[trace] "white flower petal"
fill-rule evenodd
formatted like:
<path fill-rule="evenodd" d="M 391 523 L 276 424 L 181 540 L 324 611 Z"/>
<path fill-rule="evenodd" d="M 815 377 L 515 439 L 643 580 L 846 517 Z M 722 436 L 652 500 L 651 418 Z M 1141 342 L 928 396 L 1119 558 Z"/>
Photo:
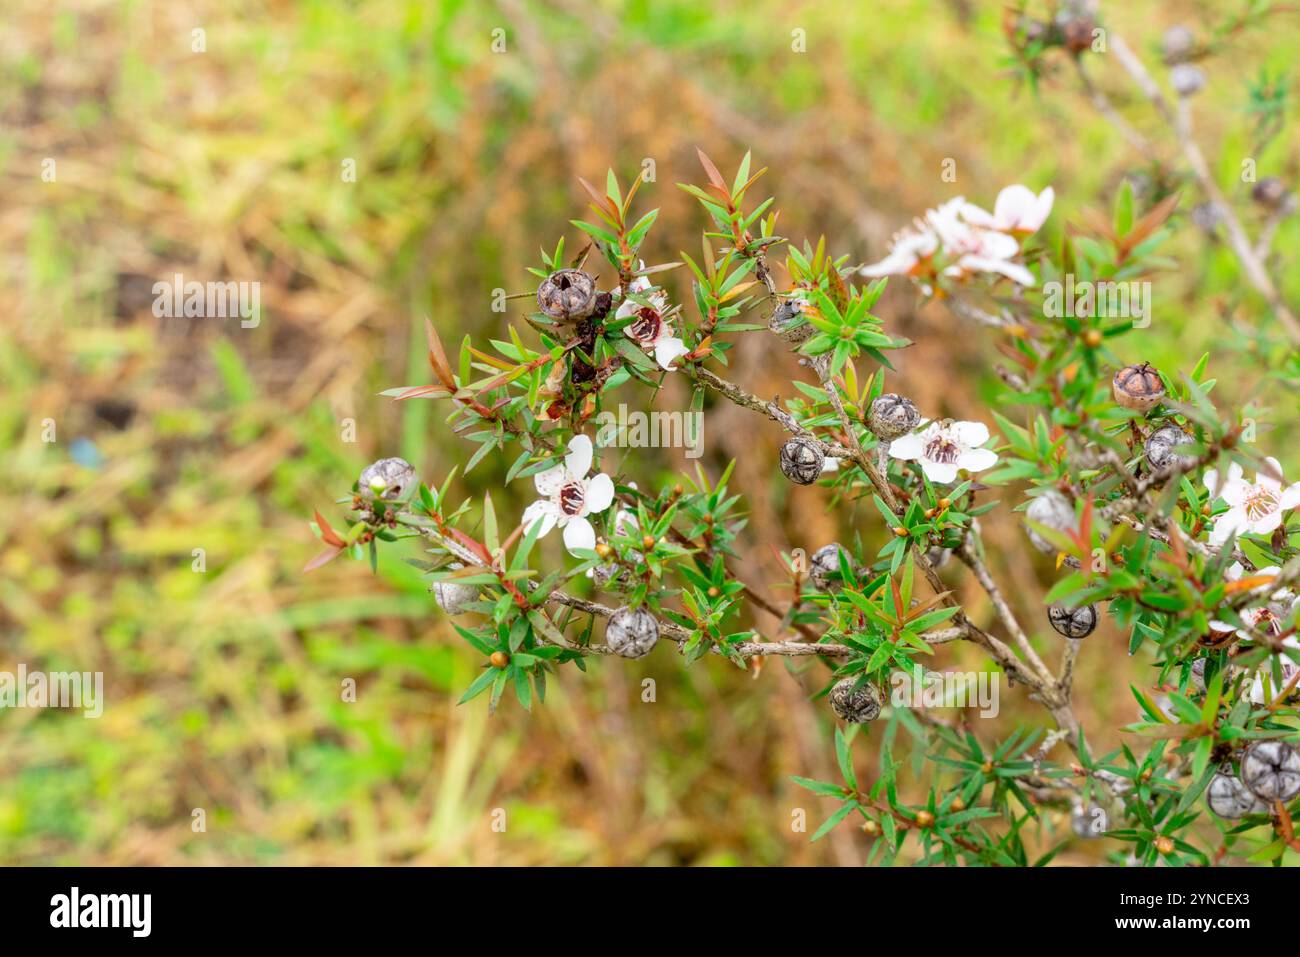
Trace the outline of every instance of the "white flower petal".
<path fill-rule="evenodd" d="M 924 474 L 932 482 L 943 484 L 951 484 L 957 479 L 957 464 L 939 463 L 926 459 L 922 459 L 921 463 Z"/>
<path fill-rule="evenodd" d="M 586 435 L 580 434 L 574 436 L 569 442 L 565 458 L 565 466 L 571 478 L 584 478 L 590 469 L 593 458 L 592 440 Z"/>
<path fill-rule="evenodd" d="M 632 317 L 636 315 L 641 307 L 636 303 L 630 300 L 624 300 L 619 306 L 615 314 L 615 320 L 620 320 Z"/>
<path fill-rule="evenodd" d="M 1276 492 L 1281 489 L 1281 481 L 1263 471 L 1258 471 L 1256 477 L 1256 484 L 1266 487 Z M 1264 460 L 1278 477 L 1284 475 L 1280 463 L 1274 458 L 1269 457 Z"/>
<path fill-rule="evenodd" d="M 911 433 L 892 440 L 889 446 L 888 454 L 894 458 L 904 460 L 916 460 L 922 456 L 928 431 L 925 433 Z"/>
<path fill-rule="evenodd" d="M 956 465 L 960 468 L 973 472 L 988 469 L 998 462 L 998 455 L 990 449 L 976 448 L 964 453 L 958 457 Z"/>
<path fill-rule="evenodd" d="M 571 518 L 564 528 L 563 537 L 566 548 L 572 553 L 579 549 L 591 550 L 595 548 L 596 542 L 594 528 L 587 519 L 579 516 Z"/>
<path fill-rule="evenodd" d="M 549 498 L 557 492 L 565 484 L 567 473 L 564 465 L 558 465 L 539 473 L 534 476 L 535 487 L 539 495 Z"/>
<path fill-rule="evenodd" d="M 665 337 L 656 341 L 654 347 L 655 358 L 661 367 L 666 370 L 671 370 L 673 361 L 690 351 L 679 338 Z"/>
<path fill-rule="evenodd" d="M 972 255 L 962 256 L 958 264 L 965 270 L 975 272 L 989 272 L 1002 275 L 1024 286 L 1036 286 L 1036 280 L 1032 273 L 1023 265 L 1003 259 Z"/>
<path fill-rule="evenodd" d="M 542 523 L 538 538 L 544 537 L 554 528 L 561 515 L 560 508 L 550 501 L 536 501 L 529 505 L 523 513 L 522 522 L 525 532 L 530 531 L 533 525 L 540 519 Z"/>
<path fill-rule="evenodd" d="M 1211 468 L 1204 473 L 1203 482 L 1206 489 L 1214 495 L 1218 494 L 1219 473 L 1217 469 Z"/>
<path fill-rule="evenodd" d="M 1287 511 L 1300 506 L 1300 481 L 1283 490 L 1279 496 L 1280 510 Z"/>
<path fill-rule="evenodd" d="M 982 446 L 990 439 L 990 433 L 988 427 L 980 422 L 973 422 L 959 421 L 952 424 L 948 429 L 949 433 L 955 437 L 960 444 L 972 449 Z"/>
<path fill-rule="evenodd" d="M 1216 519 L 1214 527 L 1210 535 L 1210 544 L 1216 547 L 1220 546 L 1232 535 L 1239 532 L 1247 526 L 1247 518 L 1243 508 L 1233 508 Z"/>
<path fill-rule="evenodd" d="M 612 503 L 615 492 L 614 484 L 608 475 L 601 473 L 593 477 L 587 485 L 584 506 L 584 514 L 603 512 Z"/>
<path fill-rule="evenodd" d="M 1250 524 L 1249 529 L 1252 533 L 1263 535 L 1270 535 L 1281 525 L 1283 517 L 1281 511 L 1273 511 L 1254 522 Z"/>

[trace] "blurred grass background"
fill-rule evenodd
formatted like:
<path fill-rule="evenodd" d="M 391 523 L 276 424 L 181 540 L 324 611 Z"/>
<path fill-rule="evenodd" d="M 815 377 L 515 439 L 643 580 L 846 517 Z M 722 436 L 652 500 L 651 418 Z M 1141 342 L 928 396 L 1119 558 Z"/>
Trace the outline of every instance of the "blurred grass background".
<path fill-rule="evenodd" d="M 697 145 L 729 171 L 750 148 L 782 212 L 778 232 L 872 260 L 910 216 L 958 191 L 986 206 L 1011 181 L 1057 188 L 1054 234 L 1089 208 L 1108 210 L 1117 182 L 1143 164 L 1060 72 L 1037 98 L 1006 73 L 1000 3 L 912 0 L 868 4 L 395 0 L 9 1 L 0 17 L 0 258 L 0 669 L 103 670 L 109 699 L 101 721 L 53 711 L 0 711 L 0 863 L 856 864 L 868 840 L 846 826 L 818 845 L 790 829 L 792 808 L 807 808 L 810 833 L 830 809 L 789 782 L 790 774 L 832 777 L 831 725 L 824 705 L 807 703 L 826 672 L 770 661 L 757 680 L 716 660 L 685 670 L 670 652 L 563 674 L 536 715 L 453 703 L 480 665 L 434 608 L 404 545 L 384 550 L 378 574 L 344 560 L 302 577 L 316 544 L 307 525 L 373 458 L 400 453 L 436 482 L 464 455 L 435 405 L 381 400 L 379 389 L 428 381 L 417 320 L 429 314 L 449 341 L 501 335 L 525 305 L 493 313 L 492 290 L 527 291 L 527 267 L 584 213 L 577 175 L 596 181 L 612 165 L 626 183 L 652 158 L 657 176 L 638 207 L 663 209 L 645 253 L 656 262 L 699 247 L 700 212 L 672 183 L 698 180 Z M 1257 318 L 1230 254 L 1183 219 L 1173 271 L 1155 281 L 1153 326 L 1128 340 L 1171 373 L 1212 349 L 1225 404 L 1262 397 L 1261 440 L 1294 472 L 1296 402 L 1227 328 L 1228 317 Z M 741 570 L 760 583 L 781 579 L 774 550 L 811 549 L 876 521 L 779 480 L 774 427 L 733 408 L 709 407 L 702 464 L 714 477 L 731 457 L 754 513 Z M 896 384 L 928 412 L 986 419 L 994 344 L 896 287 L 882 303 L 891 328 L 919 342 L 900 358 Z M 1293 18 L 1237 41 L 1195 106 L 1199 131 L 1232 198 L 1246 200 L 1238 163 L 1251 147 L 1246 83 L 1291 65 L 1297 37 Z M 1126 685 L 1152 679 L 1112 629 L 1089 640 L 1075 696 L 1095 748 L 1114 746 L 1135 710 Z M 261 281 L 262 323 L 154 318 L 151 286 L 178 271 L 188 279 Z M 1038 602 L 1053 570 L 1028 554 L 1005 509 L 988 529 L 1018 605 L 1055 657 Z M 1134 0 L 1103 12 L 1149 60 L 1162 28 L 1234 5 Z M 762 395 L 788 394 L 799 368 L 767 337 L 751 336 L 736 351 L 732 375 Z M 532 497 L 526 482 L 499 489 L 508 462 L 490 460 L 458 485 L 466 496 L 491 488 L 500 514 L 516 514 Z M 1260 172 L 1294 181 L 1297 139 L 1290 125 L 1257 160 Z M 677 449 L 628 459 L 642 485 L 669 480 L 686 464 Z M 1300 297 L 1294 218 L 1275 243 L 1288 298 Z M 1091 68 L 1143 130 L 1160 131 L 1099 57 Z M 989 732 L 1041 714 L 1011 690 Z M 988 613 L 968 579 L 947 573 L 979 617 Z M 1105 848 L 1089 844 L 1062 859 L 1095 863 Z M 945 665 L 979 667 L 978 654 L 948 651 Z M 657 703 L 640 702 L 645 676 L 657 679 Z M 358 680 L 357 703 L 340 701 L 341 681 Z M 1063 822 L 1051 813 L 1040 840 L 1049 846 Z M 958 162 L 957 184 L 939 181 L 947 157 Z M 807 53 L 792 52 L 792 30 L 806 30 Z M 207 831 L 191 830 L 192 809 L 205 809 Z M 664 407 L 682 408 L 683 392 L 667 389 Z M 506 832 L 491 829 L 495 808 L 506 809 Z M 493 29 L 504 30 L 506 52 L 492 53 Z"/>

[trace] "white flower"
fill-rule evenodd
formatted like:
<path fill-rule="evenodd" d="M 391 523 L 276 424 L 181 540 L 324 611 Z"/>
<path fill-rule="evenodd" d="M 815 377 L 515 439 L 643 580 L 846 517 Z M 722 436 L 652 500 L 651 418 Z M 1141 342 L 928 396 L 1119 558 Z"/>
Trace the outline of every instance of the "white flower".
<path fill-rule="evenodd" d="M 989 440 L 990 432 L 984 424 L 976 422 L 945 422 L 931 422 L 923 431 L 908 434 L 892 441 L 888 450 L 891 457 L 908 461 L 920 461 L 925 476 L 933 482 L 948 484 L 956 481 L 958 468 L 973 472 L 990 468 L 998 461 L 997 453 L 981 447 Z"/>
<path fill-rule="evenodd" d="M 1280 634 L 1286 615 L 1279 612 L 1295 603 L 1297 597 L 1287 589 L 1280 589 L 1271 595 L 1263 605 L 1241 609 L 1239 615 L 1248 628 L 1236 629 L 1232 624 L 1214 619 L 1210 624 L 1218 631 L 1227 633 L 1235 630 L 1243 638 L 1252 638 L 1251 629 L 1267 631 L 1276 636 Z M 1224 572 L 1225 581 L 1240 581 L 1245 571 L 1240 562 L 1234 562 Z M 1277 566 L 1267 566 L 1252 572 L 1251 577 L 1275 578 L 1281 571 Z"/>
<path fill-rule="evenodd" d="M 524 528 L 531 529 L 536 522 L 542 522 L 539 539 L 557 525 L 564 530 L 563 539 L 570 553 L 580 549 L 594 550 L 596 542 L 594 529 L 586 516 L 603 511 L 612 503 L 615 491 L 613 481 L 608 475 L 601 473 L 588 479 L 586 475 L 593 461 L 592 441 L 586 435 L 576 435 L 569 441 L 564 465 L 559 465 L 535 475 L 535 485 L 542 498 L 528 506 L 523 515 Z"/>
<path fill-rule="evenodd" d="M 1204 477 L 1205 486 L 1213 494 L 1218 494 L 1231 508 L 1217 518 L 1209 542 L 1216 547 L 1223 544 L 1233 534 L 1249 533 L 1270 535 L 1282 524 L 1285 512 L 1300 505 L 1300 482 L 1284 488 L 1279 481 L 1263 473 L 1257 473 L 1255 484 L 1245 482 L 1240 464 L 1232 463 L 1221 491 L 1217 488 L 1220 474 L 1214 469 L 1208 470 Z M 1283 473 L 1276 459 L 1268 458 L 1267 462 L 1279 476 Z"/>
<path fill-rule="evenodd" d="M 1258 704 L 1267 704 L 1287 686 L 1300 668 L 1290 657 L 1279 656 L 1281 683 L 1273 681 L 1271 660 L 1266 659 L 1255 675 L 1250 692 L 1251 702 Z M 1300 649 L 1300 642 L 1294 635 L 1282 640 L 1282 646 L 1291 649 Z"/>
<path fill-rule="evenodd" d="M 674 360 L 690 351 L 680 338 L 674 337 L 672 323 L 664 316 L 667 306 L 667 297 L 661 291 L 642 297 L 648 299 L 649 305 L 641 305 L 629 299 L 624 300 L 616 311 L 615 320 L 637 317 L 621 330 L 624 335 L 647 351 L 653 352 L 658 363 L 664 370 L 670 370 Z M 651 288 L 649 279 L 643 276 L 632 280 L 629 288 L 631 293 L 642 294 Z"/>
<path fill-rule="evenodd" d="M 1003 189 L 996 200 L 994 211 L 991 215 L 981 208 L 968 204 L 962 210 L 963 217 L 973 225 L 1002 232 L 1029 235 L 1041 228 L 1051 211 L 1054 200 L 1054 190 L 1049 186 L 1036 195 L 1028 188 L 1020 184 L 1014 184 Z"/>
<path fill-rule="evenodd" d="M 861 274 L 873 278 L 891 275 L 917 276 L 928 271 L 928 261 L 939 250 L 939 239 L 932 229 L 918 221 L 916 227 L 904 230 L 895 235 L 886 258 L 874 264 L 862 267 Z"/>
<path fill-rule="evenodd" d="M 945 275 L 961 279 L 973 273 L 998 273 L 1024 286 L 1034 286 L 1036 281 L 1032 273 L 1023 265 L 1012 261 L 1020 250 L 1019 243 L 1007 233 L 974 225 L 968 219 L 972 212 L 987 218 L 987 213 L 959 197 L 928 213 L 930 220 L 942 241 L 945 255 L 956 260 L 943 271 Z"/>

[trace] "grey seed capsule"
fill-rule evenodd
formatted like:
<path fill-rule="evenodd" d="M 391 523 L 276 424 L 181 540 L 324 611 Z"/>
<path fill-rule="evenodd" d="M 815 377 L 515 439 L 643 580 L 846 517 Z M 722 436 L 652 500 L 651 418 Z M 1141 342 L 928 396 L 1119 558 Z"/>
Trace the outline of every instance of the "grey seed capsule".
<path fill-rule="evenodd" d="M 858 679 L 855 675 L 840 680 L 832 688 L 829 694 L 830 704 L 837 716 L 848 723 L 863 723 L 872 721 L 879 715 L 882 705 L 880 694 L 869 682 L 864 682 L 855 689 Z"/>
<path fill-rule="evenodd" d="M 1250 791 L 1262 800 L 1269 802 L 1277 800 L 1288 802 L 1300 794 L 1300 754 L 1290 745 L 1278 740 L 1258 741 L 1249 747 L 1241 761 L 1241 780 Z"/>
<path fill-rule="evenodd" d="M 1195 46 L 1195 40 L 1193 32 L 1184 25 L 1179 24 L 1170 27 L 1163 35 L 1162 44 L 1164 59 L 1167 64 L 1172 65 L 1185 61 L 1192 52 Z"/>
<path fill-rule="evenodd" d="M 360 474 L 358 482 L 360 496 L 367 501 L 381 500 L 387 502 L 395 502 L 407 500 L 418 484 L 418 478 L 414 469 L 406 460 L 396 457 L 379 460 L 366 467 Z"/>
<path fill-rule="evenodd" d="M 1098 621 L 1098 613 L 1095 605 L 1090 604 L 1076 608 L 1068 608 L 1062 605 L 1049 606 L 1048 614 L 1049 620 L 1055 630 L 1066 638 L 1075 639 L 1085 638 L 1094 631 Z"/>
<path fill-rule="evenodd" d="M 1220 771 L 1211 781 L 1206 792 L 1207 805 L 1213 813 L 1224 819 L 1235 820 L 1250 814 L 1267 813 L 1267 806 L 1255 795 L 1235 776 L 1229 772 Z"/>
<path fill-rule="evenodd" d="M 794 344 L 798 344 L 808 340 L 816 330 L 804 315 L 803 301 L 798 299 L 789 299 L 781 301 L 768 323 L 769 330 L 785 341 Z"/>
<path fill-rule="evenodd" d="M 1180 97 L 1190 97 L 1199 92 L 1206 85 L 1206 75 L 1203 70 L 1193 64 L 1179 63 L 1172 67 L 1170 74 L 1171 84 Z"/>
<path fill-rule="evenodd" d="M 1052 529 L 1064 532 L 1073 530 L 1075 526 L 1075 513 L 1067 498 L 1057 490 L 1052 489 L 1033 498 L 1025 513 L 1027 519 Z M 1031 528 L 1026 525 L 1026 531 L 1034 547 L 1046 554 L 1051 554 L 1057 551 L 1056 547 Z"/>
<path fill-rule="evenodd" d="M 780 450 L 780 466 L 782 471 L 789 480 L 800 485 L 808 485 L 814 483 L 821 474 L 825 459 L 824 454 L 819 444 L 814 440 L 797 436 L 787 441 Z"/>
<path fill-rule="evenodd" d="M 1166 425 L 1152 432 L 1144 444 L 1144 451 L 1148 466 L 1153 471 L 1161 471 L 1176 465 L 1182 468 L 1189 468 L 1195 465 L 1197 458 L 1194 454 L 1182 454 L 1178 451 L 1180 447 L 1194 446 L 1194 438 L 1176 425 Z"/>
<path fill-rule="evenodd" d="M 919 424 L 920 414 L 914 403 L 906 397 L 892 393 L 887 393 L 880 396 L 873 401 L 869 410 L 867 424 L 872 433 L 883 440 L 891 440 L 911 432 Z"/>
<path fill-rule="evenodd" d="M 843 587 L 840 564 L 840 553 L 843 547 L 838 543 L 831 543 L 817 550 L 812 556 L 810 562 L 810 575 L 818 589 L 825 592 L 838 591 Z"/>
<path fill-rule="evenodd" d="M 644 607 L 633 610 L 624 605 L 612 615 L 607 624 L 605 634 L 606 642 L 610 649 L 620 656 L 631 658 L 641 658 L 652 650 L 659 638 L 659 624 L 651 612 Z"/>
<path fill-rule="evenodd" d="M 1104 807 L 1096 804 L 1085 805 L 1075 805 L 1071 815 L 1071 828 L 1078 837 L 1086 839 L 1098 838 L 1109 829 L 1109 817 Z"/>
<path fill-rule="evenodd" d="M 472 585 L 457 584 L 453 581 L 437 581 L 430 584 L 430 590 L 433 594 L 437 603 L 448 615 L 459 615 L 468 610 L 468 606 L 479 598 L 479 587 Z M 462 563 L 454 562 L 447 567 L 453 570 L 458 570 L 465 567 Z"/>
<path fill-rule="evenodd" d="M 561 269 L 548 276 L 540 285 L 537 292 L 538 307 L 545 315 L 560 322 L 570 322 L 587 317 L 595 310 L 597 299 L 596 281 L 594 277 L 578 269 Z"/>
<path fill-rule="evenodd" d="M 1281 179 L 1274 177 L 1265 177 L 1257 182 L 1252 189 L 1252 198 L 1255 202 L 1268 209 L 1273 210 L 1281 209 L 1291 202 L 1291 194 Z"/>

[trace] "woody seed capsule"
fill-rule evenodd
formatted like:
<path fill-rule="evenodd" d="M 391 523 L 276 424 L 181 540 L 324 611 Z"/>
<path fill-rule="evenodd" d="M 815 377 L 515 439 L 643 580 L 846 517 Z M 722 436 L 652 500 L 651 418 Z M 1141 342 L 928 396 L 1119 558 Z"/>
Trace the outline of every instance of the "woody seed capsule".
<path fill-rule="evenodd" d="M 873 401 L 869 410 L 867 422 L 868 427 L 878 438 L 888 441 L 899 437 L 913 430 L 920 422 L 920 414 L 915 405 L 909 398 L 893 393 L 887 393 L 880 396 Z"/>
<path fill-rule="evenodd" d="M 1094 631 L 1098 620 L 1098 615 L 1095 605 L 1090 604 L 1076 608 L 1067 608 L 1061 605 L 1054 605 L 1049 608 L 1048 613 L 1049 620 L 1055 630 L 1066 638 L 1075 639 L 1085 638 Z"/>
<path fill-rule="evenodd" d="M 1177 465 L 1182 468 L 1190 468 L 1195 465 L 1197 459 L 1195 455 L 1180 454 L 1177 449 L 1182 446 L 1194 445 L 1193 437 L 1176 425 L 1167 425 L 1153 431 L 1144 444 L 1144 452 L 1148 465 L 1152 471 L 1160 471 Z"/>
<path fill-rule="evenodd" d="M 607 624 L 605 634 L 606 642 L 612 651 L 626 658 L 640 658 L 649 653 L 657 642 L 659 637 L 659 625 L 653 614 L 644 607 L 633 610 L 624 605 L 612 615 Z"/>
<path fill-rule="evenodd" d="M 1067 498 L 1061 492 L 1051 489 L 1033 498 L 1025 513 L 1028 520 L 1055 530 L 1065 532 L 1073 530 L 1075 526 L 1075 513 Z M 1027 525 L 1026 531 L 1034 547 L 1045 554 L 1051 554 L 1057 551 L 1056 547 Z"/>
<path fill-rule="evenodd" d="M 418 482 L 415 470 L 406 460 L 396 457 L 379 460 L 366 467 L 361 473 L 358 481 L 359 493 L 363 499 L 371 503 L 377 499 L 384 501 L 405 501 L 414 490 Z"/>
<path fill-rule="evenodd" d="M 1074 807 L 1071 816 L 1071 828 L 1078 837 L 1088 839 L 1100 837 L 1109 827 L 1109 819 L 1105 808 L 1096 804 L 1090 804 L 1085 807 L 1081 804 Z"/>
<path fill-rule="evenodd" d="M 1112 382 L 1112 393 L 1117 403 L 1125 408 L 1147 413 L 1165 397 L 1165 387 L 1158 373 L 1148 362 L 1138 364 L 1125 367 L 1116 373 Z"/>
<path fill-rule="evenodd" d="M 1250 814 L 1265 813 L 1268 807 L 1257 797 L 1233 774 L 1221 770 L 1211 781 L 1206 792 L 1207 805 L 1213 813 L 1224 819 L 1235 820 Z"/>
<path fill-rule="evenodd" d="M 1170 27 L 1164 34 L 1162 42 L 1164 58 L 1165 62 L 1171 65 L 1185 61 L 1191 53 L 1195 45 L 1195 39 L 1191 30 L 1186 26 L 1179 24 Z"/>
<path fill-rule="evenodd" d="M 1300 795 L 1300 754 L 1290 745 L 1278 740 L 1258 741 L 1248 748 L 1241 762 L 1241 780 L 1250 791 L 1262 800 L 1269 802 L 1279 800 L 1285 803 Z"/>
<path fill-rule="evenodd" d="M 1171 84 L 1180 97 L 1189 97 L 1195 95 L 1205 86 L 1206 76 L 1203 70 L 1192 64 L 1180 63 L 1172 67 L 1170 74 Z"/>
<path fill-rule="evenodd" d="M 817 550 L 810 559 L 810 574 L 817 588 L 822 591 L 827 592 L 839 591 L 843 587 L 840 565 L 840 553 L 843 547 L 838 543 L 831 543 Z"/>
<path fill-rule="evenodd" d="M 436 602 L 447 614 L 456 615 L 464 613 L 470 604 L 477 600 L 479 593 L 479 587 L 472 585 L 459 584 L 453 581 L 437 581 L 430 584 L 430 590 L 433 594 Z M 462 563 L 454 562 L 447 567 L 453 570 L 458 570 L 465 567 Z"/>
<path fill-rule="evenodd" d="M 841 679 L 833 686 L 829 694 L 830 704 L 835 713 L 843 720 L 850 723 L 863 723 L 872 721 L 879 715 L 882 703 L 879 693 L 871 684 L 865 681 L 855 688 L 859 678 L 852 676 Z"/>
<path fill-rule="evenodd" d="M 788 299 L 782 301 L 777 307 L 769 321 L 768 329 L 782 339 L 793 344 L 802 343 L 811 337 L 816 330 L 804 316 L 804 301 L 799 299 Z"/>
<path fill-rule="evenodd" d="M 591 315 L 597 304 L 597 291 L 594 277 L 578 269 L 561 269 L 548 276 L 540 285 L 537 292 L 537 300 L 540 310 L 549 317 L 563 323 L 572 322 Z"/>
<path fill-rule="evenodd" d="M 785 476 L 793 482 L 800 485 L 808 485 L 814 483 L 820 475 L 825 461 L 825 456 L 819 444 L 814 440 L 802 437 L 796 437 L 787 441 L 780 450 L 780 467 Z"/>

